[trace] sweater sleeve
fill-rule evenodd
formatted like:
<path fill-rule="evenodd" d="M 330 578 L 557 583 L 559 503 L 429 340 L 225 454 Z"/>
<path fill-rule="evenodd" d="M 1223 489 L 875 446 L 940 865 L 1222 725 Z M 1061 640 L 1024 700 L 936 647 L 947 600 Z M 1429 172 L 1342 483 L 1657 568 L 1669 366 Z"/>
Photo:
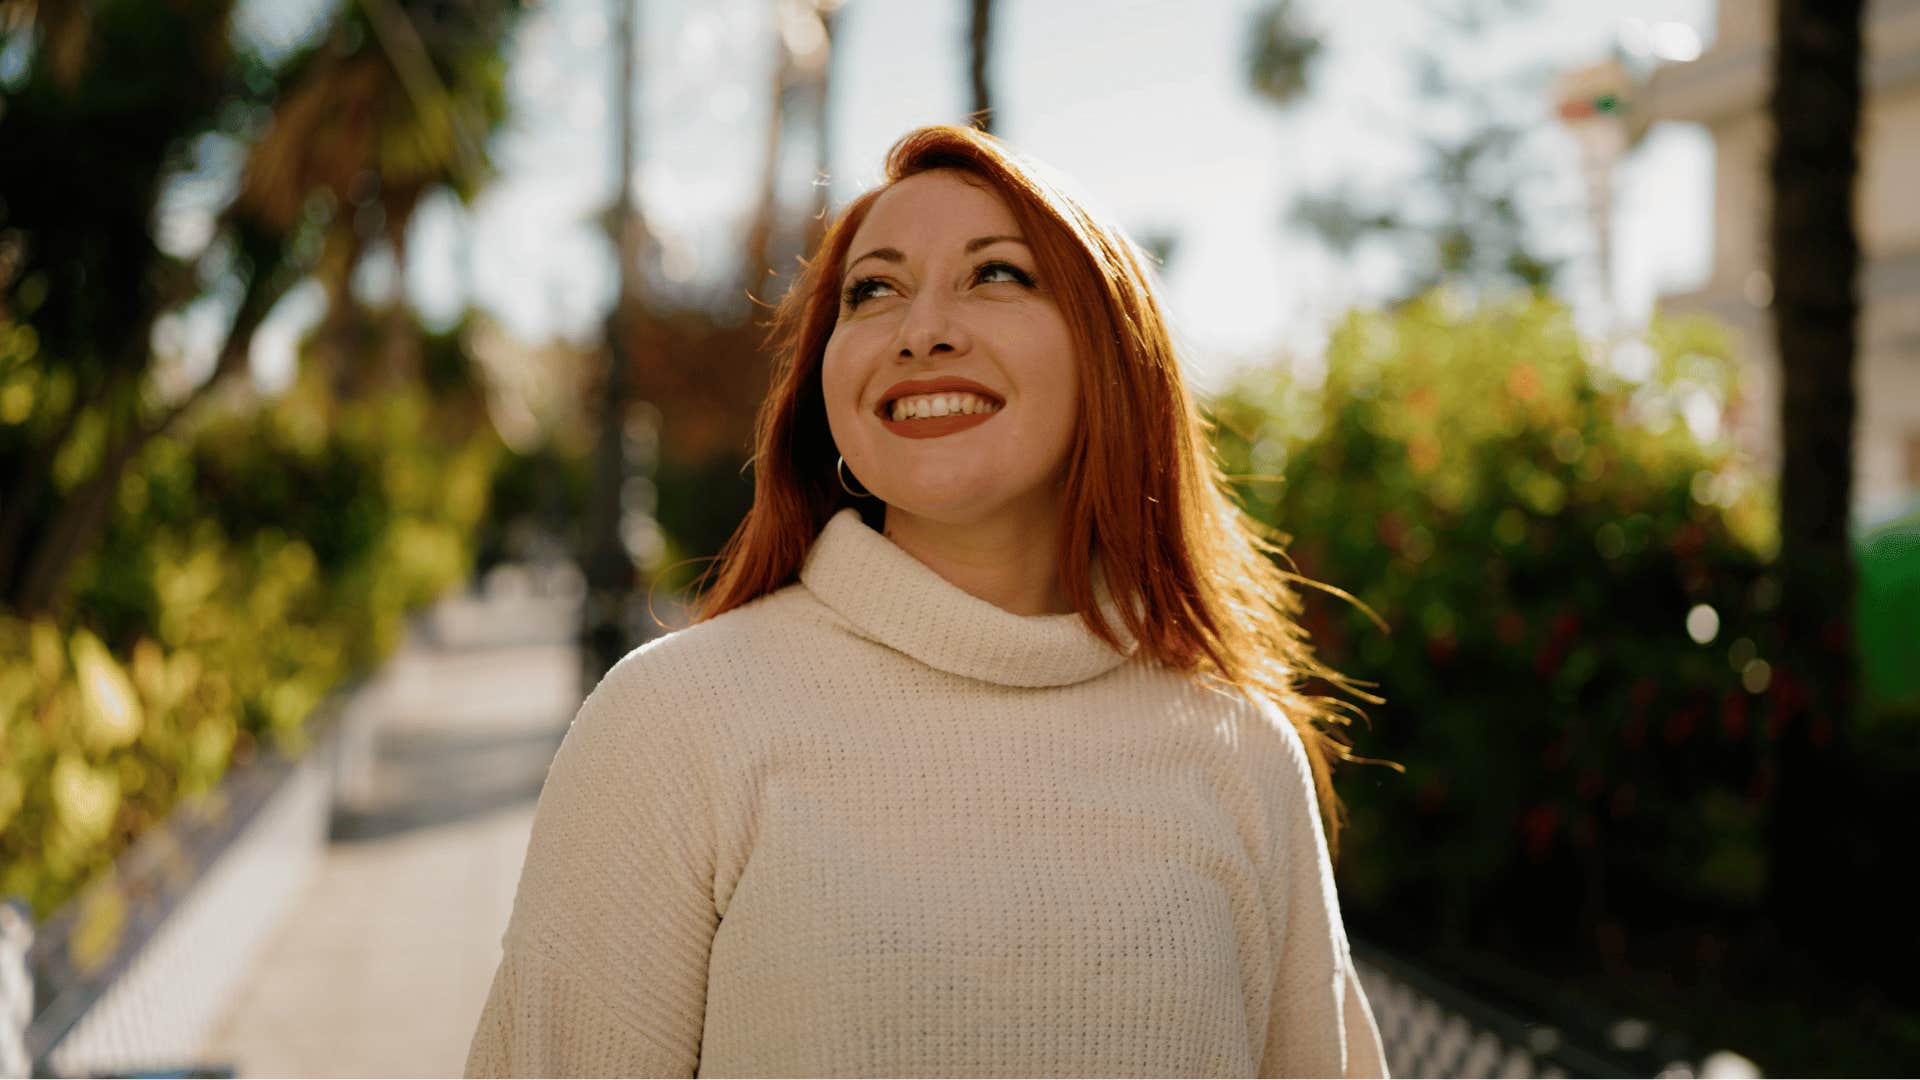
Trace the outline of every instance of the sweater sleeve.
<path fill-rule="evenodd" d="M 708 953 L 719 920 L 712 897 L 714 836 L 703 766 L 675 724 L 656 718 L 662 710 L 645 706 L 643 651 L 625 658 L 589 695 L 561 743 L 542 789 L 498 968 L 472 1040 L 466 1076 L 693 1076 L 697 1070 L 704 1019 Z"/>
<path fill-rule="evenodd" d="M 1349 962 L 1346 970 L 1344 1000 L 1347 1077 L 1374 1077 L 1387 1078 L 1390 1074 L 1385 1059 L 1383 1043 L 1368 1000 L 1361 985 L 1357 972 Z"/>
<path fill-rule="evenodd" d="M 1277 951 L 1267 1036 L 1259 1074 L 1264 1077 L 1305 1076 L 1388 1077 L 1383 1046 L 1353 963 L 1342 919 L 1315 789 L 1303 742 L 1286 717 L 1274 718 L 1285 760 L 1275 781 L 1275 837 L 1268 863 L 1268 887 Z"/>

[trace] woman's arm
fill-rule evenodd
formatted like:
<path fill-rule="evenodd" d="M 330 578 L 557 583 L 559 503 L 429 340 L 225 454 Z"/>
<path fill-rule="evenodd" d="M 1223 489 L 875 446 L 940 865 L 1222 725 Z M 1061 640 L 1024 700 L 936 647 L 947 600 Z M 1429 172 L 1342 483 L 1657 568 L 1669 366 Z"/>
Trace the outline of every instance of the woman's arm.
<path fill-rule="evenodd" d="M 1274 839 L 1267 854 L 1268 894 L 1275 910 L 1270 915 L 1277 939 L 1277 957 L 1267 1036 L 1261 1063 L 1262 1077 L 1309 1076 L 1388 1077 L 1379 1034 L 1350 956 L 1312 776 L 1304 745 L 1289 721 L 1275 713 L 1273 723 L 1280 738 L 1282 765 L 1273 771 Z"/>
<path fill-rule="evenodd" d="M 1379 1031 L 1357 973 L 1349 962 L 1344 999 L 1347 1077 L 1390 1077 Z"/>
<path fill-rule="evenodd" d="M 712 897 L 714 833 L 703 764 L 680 733 L 685 714 L 663 709 L 647 685 L 643 652 L 624 659 L 586 699 L 556 754 L 537 806 L 532 834 L 498 968 L 475 1033 L 464 1072 L 473 1076 L 693 1076 L 697 1069 L 704 1018 L 708 951 L 719 920 Z"/>

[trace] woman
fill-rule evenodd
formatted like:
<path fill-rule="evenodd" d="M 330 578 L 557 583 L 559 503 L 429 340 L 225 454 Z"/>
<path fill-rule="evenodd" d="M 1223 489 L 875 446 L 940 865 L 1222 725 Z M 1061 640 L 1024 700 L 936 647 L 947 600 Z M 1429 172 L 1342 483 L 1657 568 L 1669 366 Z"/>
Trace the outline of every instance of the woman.
<path fill-rule="evenodd" d="M 557 754 L 540 801 L 504 950 L 467 1064 L 468 1075 L 1384 1075 L 1379 1038 L 1353 970 L 1331 877 L 1329 758 L 1345 754 L 1314 722 L 1335 719 L 1328 702 L 1296 689 L 1315 666 L 1293 620 L 1297 599 L 1225 492 L 1136 249 L 1037 170 L 980 131 L 941 126 L 912 132 L 891 150 L 885 183 L 844 210 L 775 316 L 779 367 L 757 431 L 755 505 L 725 550 L 697 624 L 630 653 L 588 696 Z"/>

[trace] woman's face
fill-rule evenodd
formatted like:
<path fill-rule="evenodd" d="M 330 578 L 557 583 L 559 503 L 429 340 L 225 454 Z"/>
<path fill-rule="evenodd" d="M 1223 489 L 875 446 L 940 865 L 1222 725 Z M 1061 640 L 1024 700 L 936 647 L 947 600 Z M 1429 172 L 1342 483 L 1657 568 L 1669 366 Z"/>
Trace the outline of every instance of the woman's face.
<path fill-rule="evenodd" d="M 842 278 L 839 318 L 825 350 L 821 380 L 831 433 L 853 479 L 896 510 L 948 524 L 972 524 L 1000 514 L 1057 514 L 1061 478 L 1078 414 L 1078 367 L 1068 326 L 1008 206 L 992 189 L 955 170 L 933 170 L 899 181 L 877 199 L 851 241 Z"/>

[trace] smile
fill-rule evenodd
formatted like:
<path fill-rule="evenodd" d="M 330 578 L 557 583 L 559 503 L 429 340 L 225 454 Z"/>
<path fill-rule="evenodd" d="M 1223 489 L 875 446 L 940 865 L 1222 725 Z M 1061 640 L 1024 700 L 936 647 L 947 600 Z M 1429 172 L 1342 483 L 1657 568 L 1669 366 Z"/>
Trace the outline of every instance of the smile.
<path fill-rule="evenodd" d="M 1005 401 L 971 380 L 949 378 L 927 382 L 909 381 L 895 385 L 874 411 L 883 424 L 891 433 L 908 438 L 923 439 L 940 437 L 978 426 L 1005 408 Z"/>
<path fill-rule="evenodd" d="M 881 423 L 892 433 L 903 437 L 918 439 L 936 438 L 972 428 L 988 422 L 998 414 L 998 410 L 990 412 L 945 415 L 937 417 L 918 417 L 896 421 L 882 416 Z"/>

